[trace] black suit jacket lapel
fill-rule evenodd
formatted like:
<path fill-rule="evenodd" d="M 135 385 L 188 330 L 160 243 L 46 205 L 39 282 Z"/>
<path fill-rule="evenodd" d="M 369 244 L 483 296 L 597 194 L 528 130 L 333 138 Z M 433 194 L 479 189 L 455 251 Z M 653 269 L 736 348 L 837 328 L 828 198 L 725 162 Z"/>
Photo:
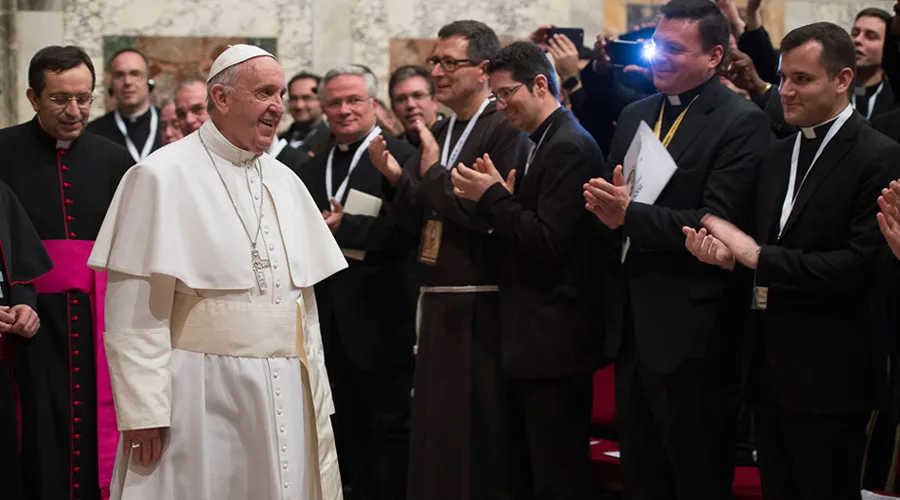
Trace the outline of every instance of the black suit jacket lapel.
<path fill-rule="evenodd" d="M 854 112 L 848 120 L 825 148 L 819 158 L 808 172 L 807 177 L 796 197 L 792 211 L 782 231 L 782 237 L 788 232 L 806 207 L 809 201 L 820 185 L 837 164 L 850 152 L 853 141 L 859 129 L 865 121 L 859 114 Z M 795 182 L 800 183 L 801 179 L 797 178 Z"/>
<path fill-rule="evenodd" d="M 701 93 L 684 117 L 668 148 L 669 153 L 677 163 L 680 158 L 709 123 L 706 115 L 714 110 L 720 99 L 721 93 L 724 89 L 717 79 L 713 79 Z"/>

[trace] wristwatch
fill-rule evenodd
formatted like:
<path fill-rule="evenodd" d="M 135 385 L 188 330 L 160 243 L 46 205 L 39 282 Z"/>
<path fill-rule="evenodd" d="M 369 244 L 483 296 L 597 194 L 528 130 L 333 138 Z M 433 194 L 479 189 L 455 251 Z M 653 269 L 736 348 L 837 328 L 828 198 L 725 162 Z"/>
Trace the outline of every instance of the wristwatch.
<path fill-rule="evenodd" d="M 562 87 L 567 90 L 571 90 L 575 88 L 580 82 L 579 76 L 572 76 L 566 80 L 562 83 Z"/>

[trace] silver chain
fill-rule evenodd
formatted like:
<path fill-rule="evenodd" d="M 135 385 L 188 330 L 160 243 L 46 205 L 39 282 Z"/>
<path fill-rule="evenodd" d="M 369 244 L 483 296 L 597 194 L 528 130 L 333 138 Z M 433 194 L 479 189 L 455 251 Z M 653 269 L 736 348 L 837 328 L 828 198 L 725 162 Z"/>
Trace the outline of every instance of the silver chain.
<path fill-rule="evenodd" d="M 260 179 L 260 198 L 257 222 L 257 228 L 255 237 L 250 237 L 250 232 L 242 217 L 234 199 L 230 192 L 224 179 L 210 151 L 206 145 L 201 134 L 198 134 L 202 145 L 207 153 L 212 164 L 227 194 L 242 226 L 251 244 L 252 250 L 256 250 L 260 233 L 263 208 L 264 191 L 263 178 L 263 173 L 258 158 L 256 159 L 257 168 Z M 246 170 L 244 175 L 249 175 Z"/>

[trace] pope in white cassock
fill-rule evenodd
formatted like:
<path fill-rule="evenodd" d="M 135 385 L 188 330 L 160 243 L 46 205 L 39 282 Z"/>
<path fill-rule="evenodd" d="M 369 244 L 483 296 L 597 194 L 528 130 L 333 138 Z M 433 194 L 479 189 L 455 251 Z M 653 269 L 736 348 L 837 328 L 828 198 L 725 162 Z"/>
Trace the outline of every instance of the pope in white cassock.
<path fill-rule="evenodd" d="M 113 500 L 331 500 L 341 498 L 341 484 L 329 417 L 333 410 L 324 359 L 313 285 L 347 266 L 345 260 L 306 188 L 293 172 L 266 153 L 283 113 L 284 73 L 273 56 L 258 47 L 239 45 L 228 48 L 212 65 L 208 82 L 211 117 L 198 131 L 159 150 L 131 169 L 121 181 L 89 261 L 92 268 L 108 271 L 105 341 L 119 428 L 123 432 L 111 490 Z"/>

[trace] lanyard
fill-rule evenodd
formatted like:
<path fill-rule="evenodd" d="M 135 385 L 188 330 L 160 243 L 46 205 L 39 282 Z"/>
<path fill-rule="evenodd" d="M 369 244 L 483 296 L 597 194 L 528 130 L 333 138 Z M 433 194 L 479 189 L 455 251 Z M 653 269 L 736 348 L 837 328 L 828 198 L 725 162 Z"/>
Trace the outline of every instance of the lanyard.
<path fill-rule="evenodd" d="M 134 143 L 128 133 L 123 119 L 118 110 L 114 110 L 114 117 L 117 127 L 124 137 L 126 147 L 133 158 L 137 163 L 147 157 L 150 153 L 158 132 L 158 117 L 154 107 L 150 105 L 150 132 L 141 152 L 139 154 Z"/>
<path fill-rule="evenodd" d="M 867 111 L 866 115 L 866 119 L 868 122 L 871 118 L 877 99 L 879 95 L 882 91 L 884 87 L 884 81 L 882 81 L 873 95 L 869 98 Z M 851 94 L 851 104 L 854 109 L 856 108 L 856 94 Z"/>
<path fill-rule="evenodd" d="M 462 134 L 450 154 L 450 142 L 452 133 L 456 120 L 456 113 L 451 114 L 449 121 L 443 148 L 442 147 L 441 162 L 447 170 L 451 169 L 455 166 L 464 145 L 473 129 L 475 124 L 491 101 L 486 98 L 478 110 L 468 123 Z"/>
<path fill-rule="evenodd" d="M 797 136 L 793 149 L 791 161 L 790 174 L 786 193 L 782 208 L 780 220 L 778 238 L 781 239 L 781 234 L 790 215 L 797 197 L 793 195 L 796 182 L 802 133 L 801 131 Z M 838 116 L 823 140 L 814 156 L 809 168 L 800 182 L 799 188 L 797 190 L 798 195 L 810 173 L 813 169 L 817 161 L 830 141 L 838 132 L 844 124 L 852 115 L 854 111 L 852 107 L 848 105 Z"/>
<path fill-rule="evenodd" d="M 545 138 L 552 127 L 556 123 L 551 123 L 544 132 L 541 137 L 539 141 L 536 145 L 533 144 L 527 158 L 524 171 L 524 175 L 527 175 L 531 164 Z"/>
<path fill-rule="evenodd" d="M 333 199 L 342 200 L 348 186 L 350 176 L 356 167 L 362 156 L 368 149 L 369 144 L 377 135 L 381 133 L 381 128 L 376 125 L 369 133 L 357 149 L 353 156 L 347 173 L 344 179 L 338 188 L 337 192 L 333 192 L 333 184 L 332 180 L 333 174 L 333 157 L 336 146 L 332 147 L 327 158 L 325 174 L 326 194 L 329 200 Z"/>
<path fill-rule="evenodd" d="M 662 144 L 664 148 L 668 147 L 681 123 L 692 105 L 697 99 L 699 95 L 694 97 L 685 109 L 679 115 L 669 130 L 664 138 L 662 138 Z M 658 120 L 654 127 L 654 132 L 657 138 L 660 139 L 665 103 L 665 99 L 664 97 Z"/>

